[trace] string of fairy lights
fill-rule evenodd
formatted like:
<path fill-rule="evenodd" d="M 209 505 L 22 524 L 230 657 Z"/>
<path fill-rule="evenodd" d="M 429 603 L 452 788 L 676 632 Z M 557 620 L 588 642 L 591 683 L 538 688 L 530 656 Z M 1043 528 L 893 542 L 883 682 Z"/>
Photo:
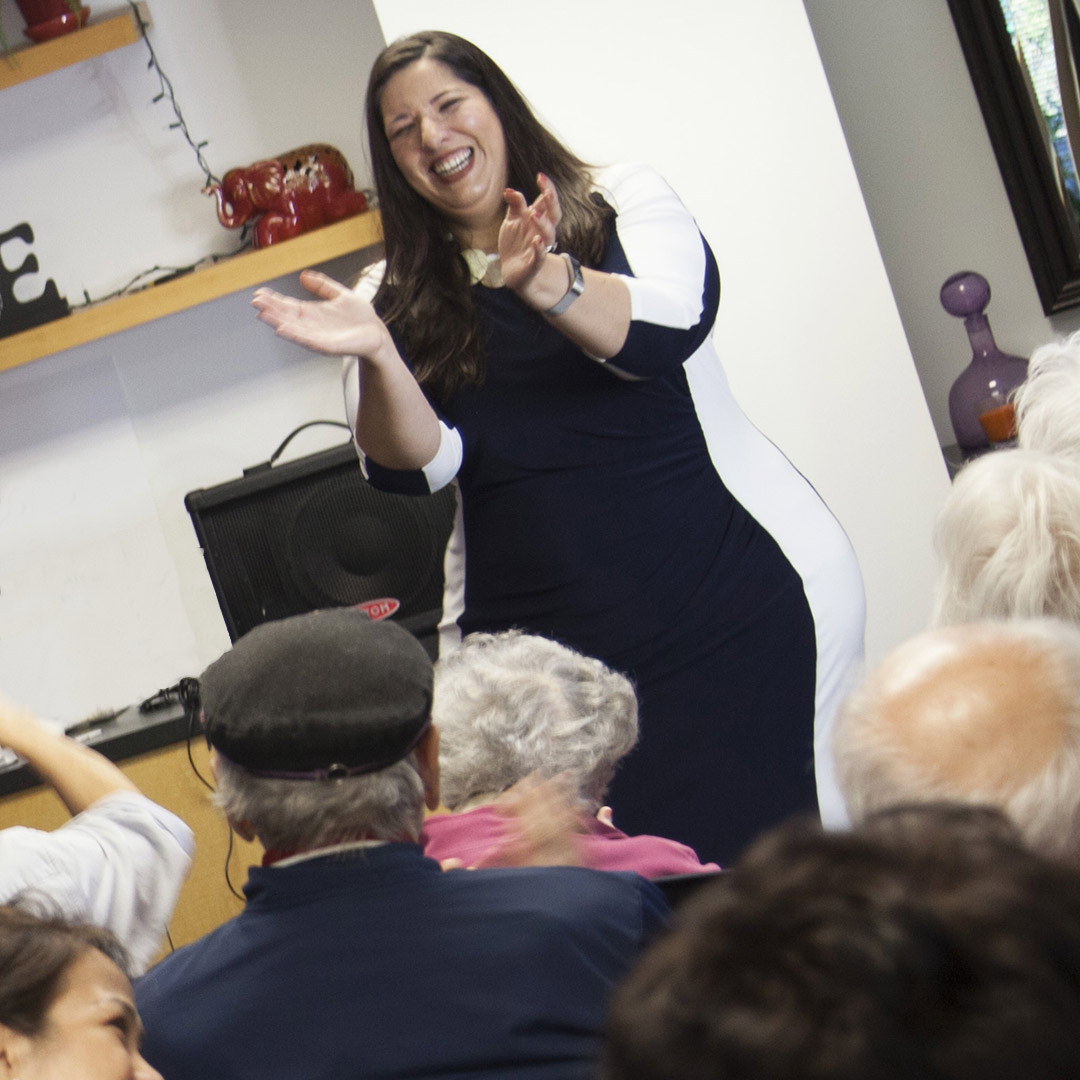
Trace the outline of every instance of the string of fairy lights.
<path fill-rule="evenodd" d="M 179 105 L 172 82 L 160 64 L 148 32 L 148 26 L 135 0 L 128 0 L 135 21 L 148 52 L 147 68 L 156 75 L 159 83 L 158 93 L 152 98 L 153 105 L 166 101 L 173 112 L 173 119 L 168 126 L 169 130 L 177 130 L 194 153 L 199 167 L 204 176 L 204 187 L 221 183 L 207 162 L 203 152 L 209 140 L 194 140 Z M 191 264 L 183 266 L 156 265 L 140 272 L 119 288 L 105 295 L 93 297 L 84 289 L 82 302 L 70 306 L 82 307 L 127 294 L 155 284 L 159 284 L 197 269 L 232 257 L 251 246 L 250 228 L 246 225 L 241 232 L 239 246 L 233 251 L 208 255 Z"/>

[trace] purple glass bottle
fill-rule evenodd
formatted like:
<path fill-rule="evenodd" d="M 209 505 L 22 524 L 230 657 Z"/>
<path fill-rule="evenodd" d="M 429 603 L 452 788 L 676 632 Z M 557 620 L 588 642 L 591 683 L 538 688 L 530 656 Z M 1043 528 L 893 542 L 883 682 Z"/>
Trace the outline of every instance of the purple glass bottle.
<path fill-rule="evenodd" d="M 958 445 L 965 451 L 985 449 L 993 442 L 1005 441 L 1010 435 L 1012 417 L 1009 393 L 1027 377 L 1027 359 L 1002 352 L 996 345 L 985 311 L 991 296 L 989 282 L 981 275 L 972 271 L 961 271 L 949 277 L 941 286 L 940 299 L 943 307 L 950 314 L 963 320 L 973 351 L 971 362 L 953 383 L 949 395 L 949 410 Z"/>

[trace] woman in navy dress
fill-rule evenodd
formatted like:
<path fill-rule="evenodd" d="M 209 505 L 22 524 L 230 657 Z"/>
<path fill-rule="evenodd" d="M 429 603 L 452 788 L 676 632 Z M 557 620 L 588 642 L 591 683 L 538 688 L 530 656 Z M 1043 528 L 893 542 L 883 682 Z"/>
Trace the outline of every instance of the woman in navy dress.
<path fill-rule="evenodd" d="M 320 300 L 302 301 L 259 289 L 253 303 L 279 334 L 319 351 L 344 356 L 347 407 L 366 475 L 379 488 L 420 494 L 457 482 L 460 516 L 447 556 L 446 625 L 456 633 L 518 628 L 555 638 L 632 676 L 641 700 L 642 743 L 617 774 L 611 798 L 619 828 L 674 837 L 695 847 L 703 858 L 729 862 L 756 833 L 791 814 L 822 806 L 834 820 L 841 816 L 827 766 L 830 720 L 852 665 L 861 657 L 864 615 L 861 579 L 847 538 L 809 484 L 745 418 L 731 396 L 710 340 L 721 289 L 715 259 L 688 212 L 664 181 L 645 165 L 587 168 L 539 124 L 503 72 L 481 50 L 454 35 L 430 31 L 388 45 L 372 69 L 367 104 L 369 135 L 387 255 L 353 290 L 309 270 L 300 279 Z"/>

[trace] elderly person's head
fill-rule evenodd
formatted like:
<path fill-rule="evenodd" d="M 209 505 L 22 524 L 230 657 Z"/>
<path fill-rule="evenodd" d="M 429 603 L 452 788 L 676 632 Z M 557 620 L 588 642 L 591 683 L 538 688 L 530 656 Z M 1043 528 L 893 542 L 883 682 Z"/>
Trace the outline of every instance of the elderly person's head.
<path fill-rule="evenodd" d="M 1080 624 L 1080 462 L 1034 450 L 1010 449 L 987 454 L 966 465 L 956 478 L 935 523 L 934 542 L 941 563 L 933 617 L 935 625 L 989 618 L 1055 616 Z"/>
<path fill-rule="evenodd" d="M 625 676 L 552 640 L 515 631 L 496 634 L 472 634 L 436 664 L 434 714 L 442 736 L 441 769 L 443 803 L 452 811 L 492 799 L 532 772 L 568 775 L 581 799 L 595 809 L 599 806 L 620 759 L 634 747 L 638 737 L 637 702 L 633 686 Z"/>
<path fill-rule="evenodd" d="M 858 822 L 876 810 L 898 804 L 946 799 L 994 805 L 1004 810 L 1034 847 L 1056 857 L 1080 862 L 1080 628 L 1050 619 L 973 623 L 937 628 L 918 635 L 895 649 L 843 703 L 833 736 L 837 776 L 852 820 Z"/>
<path fill-rule="evenodd" d="M 1065 456 L 1080 462 L 1080 330 L 1067 338 L 1049 343 L 1035 350 L 1030 359 L 1027 379 L 1014 393 L 1019 446 Z"/>
<path fill-rule="evenodd" d="M 59 1080 L 161 1080 L 161 1076 L 142 1057 L 139 1051 L 141 1028 L 127 972 L 127 958 L 122 947 L 108 930 L 33 911 L 29 906 L 0 906 L 0 1075 L 6 1078 L 55 1078 Z"/>
<path fill-rule="evenodd" d="M 215 800 L 242 837 L 259 839 L 270 850 L 301 852 L 358 839 L 417 840 L 426 801 L 432 807 L 438 803 L 438 737 L 431 723 L 432 665 L 424 649 L 405 629 L 388 622 L 374 622 L 356 610 L 334 608 L 256 626 L 205 671 L 200 680 L 204 721 L 218 787 Z"/>
<path fill-rule="evenodd" d="M 1080 873 L 1030 852 L 1001 817 L 988 807 L 924 806 L 888 814 L 848 833 L 792 824 L 765 835 L 720 880 L 701 890 L 678 911 L 671 932 L 651 947 L 613 997 L 601 1076 L 606 1080 L 905 1080 L 933 1077 L 937 1080 L 1068 1080 L 1076 1075 L 1080 1047 Z"/>

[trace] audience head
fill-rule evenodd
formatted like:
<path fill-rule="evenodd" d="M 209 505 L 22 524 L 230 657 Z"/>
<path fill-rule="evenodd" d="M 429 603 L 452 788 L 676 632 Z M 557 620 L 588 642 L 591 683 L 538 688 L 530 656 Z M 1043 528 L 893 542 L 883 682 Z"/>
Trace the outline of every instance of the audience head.
<path fill-rule="evenodd" d="M 243 837 L 257 836 L 268 849 L 301 851 L 356 839 L 416 840 L 426 800 L 433 807 L 438 801 L 438 738 L 430 722 L 433 666 L 421 644 L 404 629 L 390 622 L 374 622 L 355 609 L 330 609 L 263 624 L 250 631 L 205 671 L 200 681 L 203 716 L 218 785 L 215 800 Z"/>
<path fill-rule="evenodd" d="M 1014 392 L 1019 446 L 1080 460 L 1080 330 L 1066 339 L 1047 344 L 1034 351 L 1030 359 L 1027 380 Z"/>
<path fill-rule="evenodd" d="M 1054 856 L 1080 863 L 1080 628 L 1050 619 L 973 623 L 931 629 L 895 649 L 845 701 L 837 716 L 833 746 L 838 780 L 852 819 L 857 822 L 874 811 L 894 804 L 945 799 L 999 806 L 1009 815 L 1033 847 Z"/>
<path fill-rule="evenodd" d="M 569 776 L 581 799 L 597 809 L 621 759 L 635 745 L 638 735 L 636 696 L 631 682 L 602 663 L 545 638 L 509 631 L 497 634 L 472 634 L 436 665 L 434 714 L 442 736 L 441 773 L 443 802 L 450 810 L 461 809 L 473 800 L 490 799 L 534 771 L 550 777 L 561 773 Z"/>
<path fill-rule="evenodd" d="M 127 958 L 122 947 L 109 931 L 52 915 L 38 913 L 25 906 L 0 906 L 0 1075 L 7 1078 L 71 1080 L 161 1080 L 160 1075 L 139 1054 L 140 1025 L 127 972 Z"/>
<path fill-rule="evenodd" d="M 934 541 L 942 566 L 938 582 L 933 623 L 938 624 L 970 621 L 976 619 L 1052 615 L 1080 624 L 1080 469 L 1075 462 L 1033 450 L 1012 449 L 986 454 L 966 465 L 957 476 L 936 521 Z"/>
<path fill-rule="evenodd" d="M 852 832 L 823 833 L 817 825 L 794 823 L 764 835 L 727 874 L 692 897 L 677 913 L 671 930 L 647 951 L 613 998 L 602 1072 L 604 1080 L 954 1080 L 1064 1080 L 1075 1076 L 1080 1056 L 1080 872 L 1032 853 L 1000 814 L 990 808 L 934 805 L 888 811 Z"/>

